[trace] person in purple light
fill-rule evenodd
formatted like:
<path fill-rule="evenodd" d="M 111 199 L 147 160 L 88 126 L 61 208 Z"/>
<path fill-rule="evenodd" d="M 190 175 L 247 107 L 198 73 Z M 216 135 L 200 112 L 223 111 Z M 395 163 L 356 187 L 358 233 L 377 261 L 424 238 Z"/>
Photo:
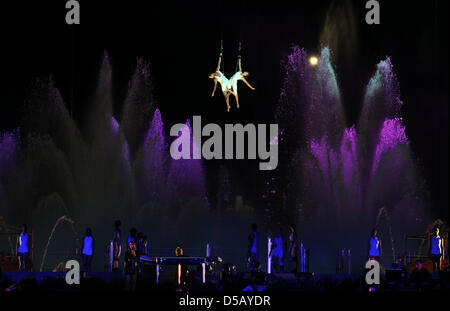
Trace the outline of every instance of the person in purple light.
<path fill-rule="evenodd" d="M 372 229 L 372 233 L 371 237 L 369 241 L 369 255 L 370 259 L 375 260 L 379 262 L 382 252 L 381 244 L 381 240 L 378 236 L 378 232 L 376 228 Z"/>
<path fill-rule="evenodd" d="M 298 270 L 298 241 L 296 229 L 296 225 L 295 224 L 291 224 L 289 228 L 290 232 L 289 239 L 289 253 L 294 263 L 294 267 L 292 271 L 292 272 L 296 273 Z"/>
<path fill-rule="evenodd" d="M 282 231 L 281 227 L 278 227 L 277 231 L 277 235 L 274 237 L 271 250 L 269 256 L 272 256 L 272 262 L 275 272 L 276 270 L 277 265 L 278 267 L 280 272 L 284 272 L 284 255 L 285 241 L 282 235 Z"/>
<path fill-rule="evenodd" d="M 443 239 L 440 235 L 440 231 L 439 227 L 436 227 L 432 236 L 429 242 L 429 244 L 431 255 L 433 266 L 433 274 L 438 273 L 439 273 L 440 269 L 441 258 L 444 259 L 443 257 L 444 251 L 443 253 L 444 246 Z"/>
<path fill-rule="evenodd" d="M 27 225 L 23 223 L 22 227 L 22 231 L 18 238 L 18 245 L 17 250 L 19 265 L 19 271 L 22 272 L 26 272 L 27 267 L 27 263 L 29 251 L 29 236 L 27 233 Z"/>
<path fill-rule="evenodd" d="M 120 231 L 121 221 L 116 219 L 115 223 L 115 227 L 113 235 L 113 265 L 112 270 L 116 272 L 119 268 L 119 260 L 121 253 L 122 248 L 121 247 L 121 229 Z"/>
<path fill-rule="evenodd" d="M 136 284 L 138 276 L 139 270 L 139 259 L 136 248 L 136 244 L 134 240 L 130 240 L 128 244 L 128 248 L 124 258 L 124 263 L 125 285 L 125 290 L 129 291 L 130 290 L 134 291 L 136 288 Z"/>
<path fill-rule="evenodd" d="M 91 271 L 91 265 L 94 252 L 94 239 L 92 235 L 92 232 L 90 228 L 88 228 L 87 227 L 85 236 L 83 240 L 82 255 L 83 266 L 85 271 L 85 273 Z"/>
<path fill-rule="evenodd" d="M 249 245 L 248 246 L 248 261 L 250 269 L 250 270 L 254 270 L 257 262 L 258 262 L 258 254 L 259 246 L 258 248 L 259 240 L 259 235 L 257 231 L 257 227 L 256 223 L 251 225 L 251 230 L 252 230 L 248 238 Z"/>

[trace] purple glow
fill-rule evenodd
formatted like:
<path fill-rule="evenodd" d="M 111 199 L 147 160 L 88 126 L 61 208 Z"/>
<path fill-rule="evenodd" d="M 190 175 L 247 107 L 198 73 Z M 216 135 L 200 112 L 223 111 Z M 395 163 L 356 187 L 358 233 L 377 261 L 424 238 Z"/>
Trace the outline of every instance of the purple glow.
<path fill-rule="evenodd" d="M 205 193 L 205 178 L 203 168 L 202 159 L 192 159 L 192 155 L 201 150 L 197 142 L 193 140 L 192 130 L 189 118 L 184 125 L 187 126 L 183 129 L 190 133 L 190 142 L 186 142 L 182 143 L 181 148 L 189 143 L 190 143 L 190 149 L 191 159 L 181 159 L 177 160 L 171 159 L 171 162 L 169 174 L 169 185 L 190 196 L 193 195 L 199 195 L 203 196 Z M 184 139 L 186 139 L 188 135 L 184 135 Z M 181 131 L 178 136 L 180 138 Z"/>
<path fill-rule="evenodd" d="M 120 145 L 123 164 L 124 169 L 128 172 L 130 170 L 131 164 L 131 160 L 129 148 L 128 143 L 125 138 L 123 134 L 120 130 L 120 125 L 118 121 L 116 120 L 114 116 L 111 116 L 111 122 L 110 122 L 112 134 L 113 134 L 112 139 L 119 143 Z"/>
<path fill-rule="evenodd" d="M 340 153 L 342 165 L 342 174 L 344 183 L 349 189 L 352 184 L 358 169 L 357 141 L 357 134 L 355 128 L 351 127 L 350 129 L 345 129 L 340 149 Z"/>
<path fill-rule="evenodd" d="M 113 115 L 111 118 L 111 125 L 113 133 L 117 135 L 119 132 L 119 130 L 120 126 L 118 122 Z"/>
<path fill-rule="evenodd" d="M 8 132 L 0 135 L 0 179 L 6 171 L 11 167 L 14 160 L 19 149 L 18 134 L 17 135 L 17 131 L 13 132 Z"/>
<path fill-rule="evenodd" d="M 411 162 L 407 150 L 395 151 L 397 146 L 408 144 L 400 113 L 402 104 L 399 86 L 391 60 L 387 58 L 379 63 L 365 90 L 363 108 L 357 124 L 349 127 L 345 126 L 338 80 L 331 62 L 331 51 L 326 47 L 321 52 L 319 64 L 313 67 L 308 64 L 307 52 L 299 47 L 293 47 L 285 65 L 285 79 L 275 117 L 282 127 L 280 140 L 286 148 L 284 161 L 298 167 L 298 186 L 302 196 L 301 202 L 322 215 L 329 213 L 339 218 L 344 223 L 353 216 L 350 211 L 363 211 L 368 215 L 383 202 L 380 198 L 388 198 L 394 202 L 400 201 L 403 194 L 399 189 L 408 189 L 407 181 L 412 179 L 406 175 L 413 169 L 409 166 Z M 380 174 L 376 174 L 384 155 L 389 156 L 390 162 Z M 397 191 L 391 191 L 393 187 L 389 186 L 394 179 L 399 185 Z M 292 194 L 296 200 L 297 195 Z"/>
<path fill-rule="evenodd" d="M 160 181 L 160 179 L 164 179 L 165 153 L 165 147 L 164 126 L 161 114 L 158 108 L 156 109 L 149 129 L 146 135 L 143 148 L 143 153 L 144 169 L 149 188 L 155 188 Z"/>
<path fill-rule="evenodd" d="M 401 119 L 397 118 L 393 119 L 386 119 L 384 122 L 383 127 L 379 136 L 379 140 L 376 148 L 373 166 L 372 167 L 372 172 L 373 174 L 376 170 L 380 161 L 381 156 L 385 153 L 389 152 L 397 146 L 401 144 L 409 144 L 408 140 L 405 133 L 405 128 L 402 123 Z"/>
<path fill-rule="evenodd" d="M 324 182 L 328 184 L 329 182 L 329 178 L 333 176 L 336 171 L 338 167 L 337 155 L 335 151 L 329 147 L 326 141 L 326 137 L 324 137 L 319 141 L 313 139 L 310 143 L 310 150 L 312 154 L 315 158 L 318 164 L 318 166 L 322 173 L 322 177 L 324 177 Z"/>

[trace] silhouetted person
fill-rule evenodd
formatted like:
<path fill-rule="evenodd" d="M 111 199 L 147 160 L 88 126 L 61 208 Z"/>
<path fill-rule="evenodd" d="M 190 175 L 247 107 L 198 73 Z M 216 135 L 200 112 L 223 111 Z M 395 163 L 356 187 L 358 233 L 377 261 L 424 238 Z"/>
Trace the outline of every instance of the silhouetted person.
<path fill-rule="evenodd" d="M 409 282 L 413 284 L 416 288 L 420 288 L 425 285 L 430 281 L 431 277 L 430 273 L 423 267 L 423 264 L 421 260 L 416 260 L 416 269 L 412 272 L 410 277 Z"/>
<path fill-rule="evenodd" d="M 121 247 L 121 229 L 120 231 L 121 221 L 116 219 L 115 223 L 115 227 L 113 235 L 113 268 L 112 266 L 113 271 L 117 271 L 119 268 L 119 261 L 121 253 L 122 248 Z"/>
<path fill-rule="evenodd" d="M 380 258 L 382 254 L 381 241 L 381 240 L 378 236 L 378 232 L 376 228 L 372 231 L 371 239 L 370 237 L 369 242 L 369 254 L 370 259 L 380 262 Z"/>
<path fill-rule="evenodd" d="M 84 270 L 86 272 L 90 272 L 91 270 L 91 265 L 94 252 L 94 239 L 92 235 L 92 232 L 90 228 L 88 228 L 87 227 L 85 236 L 83 240 L 82 251 L 82 258 Z"/>
<path fill-rule="evenodd" d="M 443 255 L 443 251 L 444 247 L 443 240 L 440 235 L 440 231 L 439 227 L 436 227 L 433 235 L 430 240 L 430 247 L 431 255 L 433 266 L 433 273 L 439 273 L 440 269 L 440 264 L 441 258 Z"/>
<path fill-rule="evenodd" d="M 27 225 L 23 223 L 22 227 L 22 231 L 18 238 L 17 252 L 18 256 L 19 266 L 19 271 L 22 272 L 26 272 L 27 268 L 27 263 L 29 252 L 29 236 L 27 233 Z"/>
<path fill-rule="evenodd" d="M 137 256 L 140 258 L 141 255 L 144 255 L 144 236 L 142 232 L 138 232 L 136 236 L 136 244 Z M 140 274 L 143 270 L 143 267 L 141 261 L 139 264 L 139 270 Z"/>
<path fill-rule="evenodd" d="M 138 274 L 139 259 L 136 250 L 136 244 L 134 240 L 130 240 L 126 254 L 125 252 L 124 262 L 125 284 L 125 290 L 130 290 L 135 291 L 136 285 Z"/>
<path fill-rule="evenodd" d="M 290 230 L 289 241 L 289 253 L 294 263 L 294 267 L 292 271 L 292 272 L 296 273 L 298 270 L 298 252 L 299 244 L 297 236 L 296 228 L 296 224 L 291 224 L 289 230 Z"/>
<path fill-rule="evenodd" d="M 136 236 L 136 244 L 138 255 L 144 254 L 143 253 L 143 234 L 142 232 L 138 232 Z"/>
<path fill-rule="evenodd" d="M 284 246 L 285 242 L 283 236 L 282 237 L 281 227 L 278 227 L 277 234 L 273 239 L 272 248 L 269 255 L 270 256 L 272 257 L 272 264 L 275 271 L 276 269 L 277 265 L 280 271 L 280 272 L 284 272 Z"/>
<path fill-rule="evenodd" d="M 256 263 L 258 260 L 258 254 L 259 250 L 258 246 L 259 242 L 259 236 L 257 232 L 257 225 L 252 223 L 251 228 L 251 232 L 248 238 L 249 245 L 248 246 L 248 261 L 250 268 L 250 270 L 254 270 L 256 267 Z"/>

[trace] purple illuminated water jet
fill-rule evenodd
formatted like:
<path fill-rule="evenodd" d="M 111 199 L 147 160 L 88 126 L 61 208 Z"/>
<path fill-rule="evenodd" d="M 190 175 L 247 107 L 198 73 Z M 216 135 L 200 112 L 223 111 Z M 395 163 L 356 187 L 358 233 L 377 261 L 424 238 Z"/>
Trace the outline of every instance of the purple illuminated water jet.
<path fill-rule="evenodd" d="M 345 128 L 341 98 L 336 75 L 330 60 L 330 50 L 325 47 L 322 51 L 317 67 L 308 66 L 308 56 L 305 50 L 295 46 L 286 61 L 284 86 L 276 114 L 277 119 L 283 131 L 280 148 L 285 150 L 283 156 L 286 163 L 290 163 L 290 180 L 300 192 L 293 191 L 290 202 L 296 202 L 306 214 L 299 218 L 306 236 L 316 239 L 316 243 L 326 243 L 332 245 L 338 245 L 343 241 L 349 240 L 348 235 L 360 233 L 368 235 L 371 227 L 376 225 L 376 216 L 380 208 L 384 208 L 385 213 L 400 213 L 399 209 L 419 188 L 416 171 L 408 146 L 408 141 L 400 113 L 402 104 L 398 82 L 393 70 L 393 65 L 389 58 L 378 63 L 374 74 L 367 84 L 361 115 L 357 125 Z M 412 215 L 403 220 L 402 226 L 414 226 Z M 420 203 L 410 209 L 422 215 Z M 318 230 L 321 232 L 323 242 L 317 240 Z"/>

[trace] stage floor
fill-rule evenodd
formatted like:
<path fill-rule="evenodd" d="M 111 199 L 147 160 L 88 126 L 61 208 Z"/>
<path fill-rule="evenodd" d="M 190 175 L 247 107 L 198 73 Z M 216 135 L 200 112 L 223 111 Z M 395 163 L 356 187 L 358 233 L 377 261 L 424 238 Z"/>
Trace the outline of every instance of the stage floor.
<path fill-rule="evenodd" d="M 187 290 L 200 291 L 220 291 L 224 290 L 241 291 L 250 285 L 253 290 L 276 291 L 366 291 L 368 288 L 363 275 L 300 273 L 276 273 L 269 275 L 264 273 L 254 274 L 243 272 L 228 277 L 227 281 L 221 278 L 219 272 L 206 274 L 206 283 L 202 283 L 202 276 L 200 272 L 194 271 L 189 274 L 186 285 L 181 287 Z M 79 285 L 68 285 L 65 280 L 66 272 L 3 272 L 3 279 L 0 283 L 0 289 L 2 290 L 11 285 L 20 290 L 59 291 L 95 291 L 124 290 L 125 276 L 120 272 L 93 272 L 81 277 Z M 176 271 L 166 270 L 160 273 L 159 284 L 156 284 L 156 274 L 151 272 L 142 274 L 137 281 L 137 291 L 173 291 L 179 288 Z M 417 290 L 406 282 L 393 282 L 382 278 L 382 282 L 378 287 L 388 291 L 402 291 Z M 448 273 L 442 274 L 440 279 L 435 278 L 425 285 L 430 289 L 448 290 Z"/>

